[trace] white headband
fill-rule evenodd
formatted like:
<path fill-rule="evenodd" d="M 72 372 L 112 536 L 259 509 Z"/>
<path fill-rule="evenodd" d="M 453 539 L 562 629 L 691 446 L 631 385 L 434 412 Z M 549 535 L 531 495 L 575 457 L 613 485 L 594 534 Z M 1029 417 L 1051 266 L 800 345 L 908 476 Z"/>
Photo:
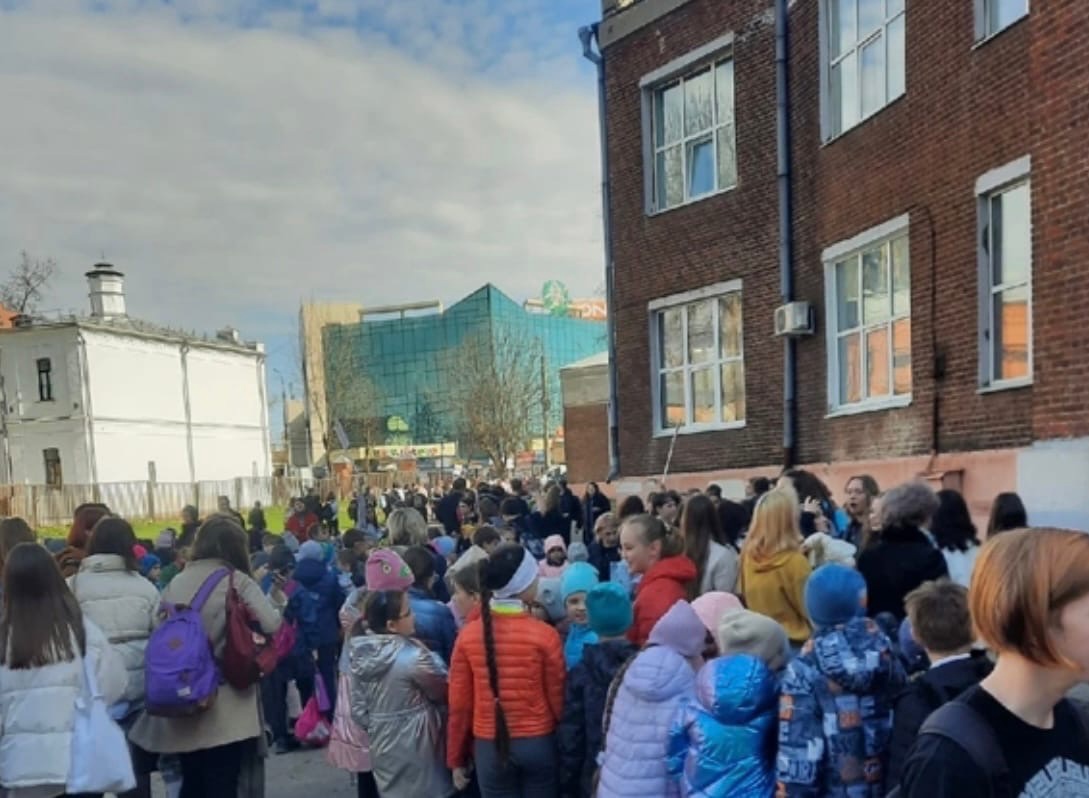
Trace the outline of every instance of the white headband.
<path fill-rule="evenodd" d="M 517 570 L 509 582 L 503 587 L 494 592 L 495 597 L 499 599 L 509 599 L 517 597 L 531 586 L 538 575 L 539 566 L 533 555 L 528 550 L 524 550 L 523 558 Z"/>

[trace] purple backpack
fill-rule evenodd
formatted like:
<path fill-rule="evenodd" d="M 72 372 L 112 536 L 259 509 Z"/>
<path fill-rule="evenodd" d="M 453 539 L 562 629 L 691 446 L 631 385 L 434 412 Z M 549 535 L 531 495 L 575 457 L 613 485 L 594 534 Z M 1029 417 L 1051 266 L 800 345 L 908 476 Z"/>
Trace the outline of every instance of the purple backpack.
<path fill-rule="evenodd" d="M 214 703 L 221 680 L 220 669 L 215 659 L 212 643 L 204 627 L 200 612 L 213 590 L 228 573 L 228 569 L 222 567 L 208 577 L 188 605 L 162 603 L 161 610 L 167 617 L 150 635 L 145 656 L 146 710 L 150 715 L 165 716 L 183 716 L 196 714 L 205 710 Z"/>

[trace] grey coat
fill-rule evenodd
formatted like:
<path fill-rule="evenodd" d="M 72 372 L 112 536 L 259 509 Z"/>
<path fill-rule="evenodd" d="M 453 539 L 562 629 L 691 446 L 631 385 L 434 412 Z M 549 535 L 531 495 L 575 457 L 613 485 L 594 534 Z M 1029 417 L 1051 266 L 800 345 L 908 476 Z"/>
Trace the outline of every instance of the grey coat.
<path fill-rule="evenodd" d="M 451 775 L 445 764 L 445 706 L 447 702 L 447 669 L 440 658 L 414 639 L 392 634 L 368 634 L 351 639 L 351 717 L 368 733 L 373 773 L 382 798 L 442 798 L 453 793 Z"/>

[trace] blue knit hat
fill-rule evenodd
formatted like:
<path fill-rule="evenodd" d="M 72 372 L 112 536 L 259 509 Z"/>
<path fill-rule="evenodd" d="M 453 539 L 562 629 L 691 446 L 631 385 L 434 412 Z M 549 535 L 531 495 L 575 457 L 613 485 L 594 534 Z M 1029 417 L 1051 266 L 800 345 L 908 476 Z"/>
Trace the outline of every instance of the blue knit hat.
<path fill-rule="evenodd" d="M 842 624 L 865 613 L 866 605 L 866 581 L 856 569 L 837 564 L 831 563 L 819 568 L 810 575 L 805 587 L 805 602 L 807 614 L 814 625 L 819 628 Z"/>
<path fill-rule="evenodd" d="M 146 554 L 140 559 L 139 566 L 141 575 L 146 577 L 153 568 L 161 566 L 161 561 L 155 554 Z"/>
<path fill-rule="evenodd" d="M 589 626 L 600 637 L 618 637 L 626 633 L 633 621 L 633 611 L 632 602 L 627 590 L 617 583 L 607 582 L 596 585 L 589 590 L 586 598 Z"/>
<path fill-rule="evenodd" d="M 585 562 L 570 563 L 561 577 L 561 593 L 564 603 L 572 595 L 579 592 L 587 592 L 599 583 L 597 569 Z"/>

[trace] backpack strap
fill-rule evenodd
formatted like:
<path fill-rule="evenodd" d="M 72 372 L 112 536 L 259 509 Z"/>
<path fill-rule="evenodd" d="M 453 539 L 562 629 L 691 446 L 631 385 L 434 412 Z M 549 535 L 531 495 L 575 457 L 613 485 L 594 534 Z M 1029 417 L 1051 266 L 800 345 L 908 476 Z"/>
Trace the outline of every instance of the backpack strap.
<path fill-rule="evenodd" d="M 986 774 L 990 787 L 990 796 L 1005 796 L 1004 787 L 1008 784 L 1009 772 L 1007 761 L 992 727 L 982 715 L 968 703 L 960 700 L 953 700 L 936 709 L 924 722 L 919 732 L 920 736 L 926 734 L 940 736 L 953 742 L 967 753 L 976 767 Z"/>
<path fill-rule="evenodd" d="M 220 568 L 207 577 L 196 594 L 189 604 L 189 608 L 199 613 L 220 581 L 230 573 L 230 569 L 226 568 Z"/>

